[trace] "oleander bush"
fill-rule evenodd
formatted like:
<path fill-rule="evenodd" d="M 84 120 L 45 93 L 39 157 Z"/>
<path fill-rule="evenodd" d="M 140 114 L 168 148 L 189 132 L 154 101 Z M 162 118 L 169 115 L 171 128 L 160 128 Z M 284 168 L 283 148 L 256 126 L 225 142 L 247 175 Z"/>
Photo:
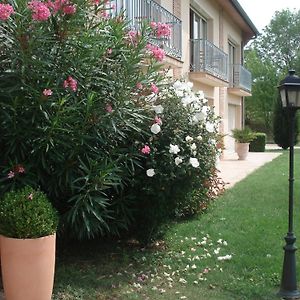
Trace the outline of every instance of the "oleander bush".
<path fill-rule="evenodd" d="M 157 39 L 170 34 L 170 27 L 160 24 L 142 22 L 138 31 L 131 27 L 122 14 L 115 15 L 110 1 L 62 0 L 37 1 L 9 0 L 4 4 L 0 4 L 0 173 L 0 196 L 9 191 L 29 185 L 44 191 L 61 215 L 60 232 L 80 238 L 89 238 L 109 234 L 118 234 L 143 223 L 143 216 L 159 215 L 163 218 L 153 218 L 153 222 L 145 222 L 150 229 L 144 232 L 150 232 L 159 225 L 166 215 L 182 215 L 199 210 L 200 204 L 207 196 L 205 183 L 214 169 L 217 121 L 206 104 L 203 92 L 197 95 L 193 93 L 189 84 L 180 82 L 171 87 L 164 78 L 161 62 L 165 55 L 163 49 L 148 43 L 155 34 Z M 192 189 L 200 189 L 201 194 L 195 208 L 189 209 L 188 195 Z"/>

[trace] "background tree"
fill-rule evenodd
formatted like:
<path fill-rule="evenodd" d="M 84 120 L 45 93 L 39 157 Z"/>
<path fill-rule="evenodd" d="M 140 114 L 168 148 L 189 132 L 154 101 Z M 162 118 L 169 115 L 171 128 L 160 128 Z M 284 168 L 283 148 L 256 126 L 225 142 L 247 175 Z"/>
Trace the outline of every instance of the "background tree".
<path fill-rule="evenodd" d="M 300 54 L 298 45 L 300 41 L 300 11 L 295 11 L 287 10 L 277 11 L 270 22 L 265 28 L 262 33 L 251 45 L 246 53 L 245 59 L 247 68 L 252 72 L 253 80 L 252 97 L 246 98 L 246 116 L 248 125 L 254 129 L 267 133 L 269 139 L 272 138 L 272 120 L 280 124 L 273 125 L 273 129 L 281 127 L 286 129 L 288 126 L 284 118 L 279 121 L 278 112 L 279 107 L 276 101 L 278 93 L 276 87 L 279 83 L 286 75 L 289 69 L 295 69 L 299 75 L 300 69 Z M 279 142 L 278 138 L 283 135 L 276 132 L 276 139 L 279 145 L 286 145 L 283 140 Z M 276 108 L 273 112 L 272 108 Z M 298 124 L 298 117 L 296 122 Z M 277 114 L 275 118 L 274 114 Z"/>
<path fill-rule="evenodd" d="M 263 63 L 256 49 L 251 49 L 245 52 L 245 62 L 246 66 L 252 73 L 253 78 L 252 93 L 252 97 L 246 97 L 246 121 L 247 125 L 251 126 L 254 130 L 258 131 L 262 131 L 271 136 L 272 130 L 272 112 L 277 93 L 276 85 L 278 84 L 278 78 L 277 74 L 276 69 L 272 64 L 273 63 L 269 60 Z"/>

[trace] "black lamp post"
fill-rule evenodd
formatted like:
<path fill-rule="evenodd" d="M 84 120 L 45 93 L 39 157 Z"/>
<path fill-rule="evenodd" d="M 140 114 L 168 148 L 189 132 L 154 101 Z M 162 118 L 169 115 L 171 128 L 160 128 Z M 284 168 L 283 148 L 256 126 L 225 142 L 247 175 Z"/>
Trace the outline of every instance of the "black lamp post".
<path fill-rule="evenodd" d="M 300 298 L 300 292 L 297 288 L 296 269 L 296 258 L 295 253 L 297 249 L 295 245 L 296 238 L 293 232 L 293 217 L 294 195 L 294 133 L 296 112 L 300 107 L 300 78 L 295 75 L 295 71 L 291 70 L 286 78 L 280 82 L 279 89 L 283 108 L 288 115 L 289 125 L 289 139 L 290 143 L 289 162 L 289 199 L 288 222 L 288 232 L 285 238 L 286 244 L 284 247 L 284 258 L 281 283 L 281 287 L 278 296 L 279 296 L 285 299 L 296 299 Z"/>

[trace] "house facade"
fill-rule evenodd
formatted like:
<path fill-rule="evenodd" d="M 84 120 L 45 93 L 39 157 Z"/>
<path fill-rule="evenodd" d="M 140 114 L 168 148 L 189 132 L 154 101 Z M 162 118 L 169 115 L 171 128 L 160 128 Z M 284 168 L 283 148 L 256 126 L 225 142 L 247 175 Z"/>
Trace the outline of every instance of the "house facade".
<path fill-rule="evenodd" d="M 228 151 L 234 151 L 234 140 L 230 136 L 232 128 L 242 128 L 244 117 L 244 97 L 251 96 L 251 74 L 243 65 L 243 51 L 246 44 L 258 35 L 258 31 L 237 0 L 114 0 L 117 9 L 124 9 L 128 17 L 136 27 L 141 18 L 146 18 L 152 21 L 165 23 L 170 25 L 172 30 L 171 37 L 160 44 L 164 49 L 167 55 L 164 63 L 170 67 L 170 74 L 175 78 L 185 78 L 192 82 L 195 90 L 203 90 L 210 105 L 214 107 L 215 113 L 221 117 L 220 132 L 226 135 L 224 139 L 225 147 Z"/>

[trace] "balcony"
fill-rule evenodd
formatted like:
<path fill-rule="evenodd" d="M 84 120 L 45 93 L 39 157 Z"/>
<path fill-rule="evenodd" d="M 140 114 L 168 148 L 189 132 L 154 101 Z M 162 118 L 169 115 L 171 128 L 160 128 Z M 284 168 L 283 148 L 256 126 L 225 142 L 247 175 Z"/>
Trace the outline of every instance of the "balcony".
<path fill-rule="evenodd" d="M 150 21 L 157 22 L 165 23 L 171 26 L 171 35 L 169 39 L 160 40 L 152 39 L 150 42 L 164 49 L 166 54 L 175 58 L 180 59 L 182 55 L 182 24 L 181 20 L 153 0 L 115 0 L 114 2 L 116 9 L 116 13 L 120 13 L 124 10 L 126 16 L 130 21 L 130 26 L 134 27 L 137 31 L 141 26 L 142 22 L 146 19 Z"/>
<path fill-rule="evenodd" d="M 228 66 L 228 55 L 212 43 L 205 39 L 195 39 L 190 41 L 191 56 L 190 75 L 190 79 L 198 81 L 213 86 L 228 86 L 229 79 Z"/>
<path fill-rule="evenodd" d="M 252 79 L 251 72 L 249 72 L 246 68 L 239 64 L 235 64 L 231 66 L 230 71 L 230 87 L 228 90 L 229 93 L 234 94 L 240 96 L 251 96 L 251 91 Z"/>

